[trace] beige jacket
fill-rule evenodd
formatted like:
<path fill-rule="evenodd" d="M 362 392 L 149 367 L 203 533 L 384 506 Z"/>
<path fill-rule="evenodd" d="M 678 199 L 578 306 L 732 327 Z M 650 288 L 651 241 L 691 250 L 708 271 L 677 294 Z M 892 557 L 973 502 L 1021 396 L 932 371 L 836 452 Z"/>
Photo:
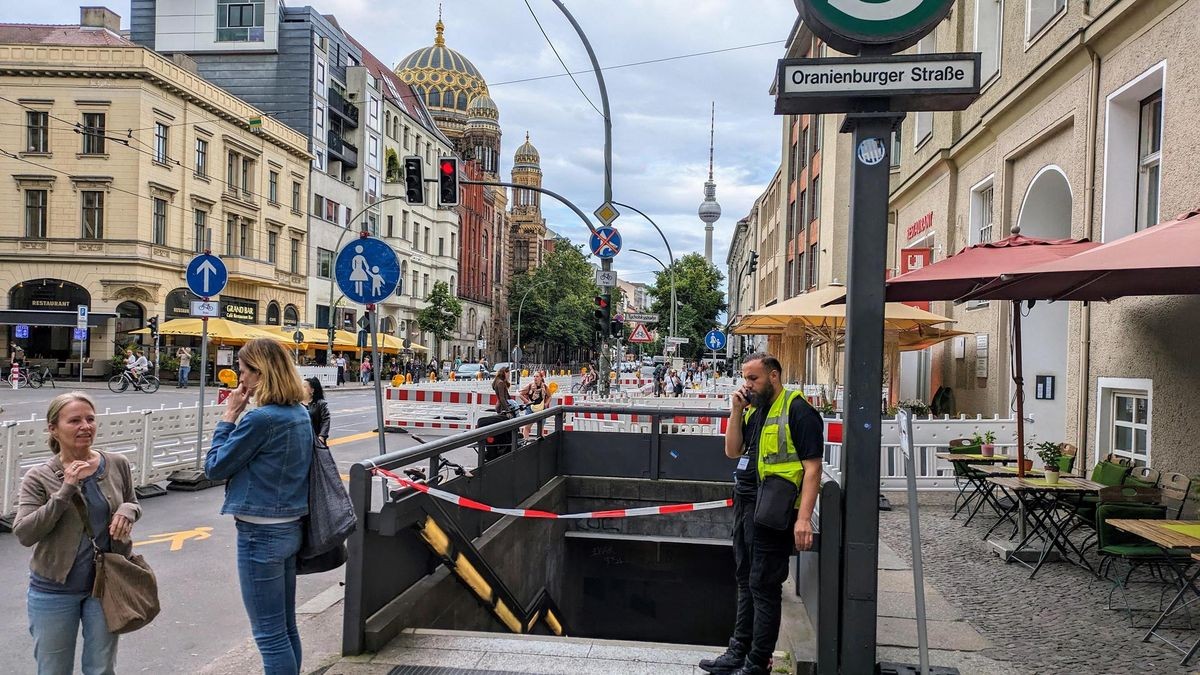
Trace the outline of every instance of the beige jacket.
<path fill-rule="evenodd" d="M 12 530 L 22 545 L 35 547 L 30 565 L 32 571 L 43 577 L 60 583 L 64 582 L 75 560 L 80 543 L 85 534 L 84 525 L 74 504 L 75 498 L 82 495 L 79 486 L 63 483 L 63 467 L 60 457 L 56 455 L 44 463 L 30 469 L 22 478 L 18 507 Z M 106 459 L 105 471 L 97 476 L 100 489 L 109 504 L 111 514 L 123 516 L 135 523 L 141 515 L 128 460 L 122 455 L 100 452 Z M 132 550 L 132 542 L 113 540 L 112 551 L 127 554 Z"/>

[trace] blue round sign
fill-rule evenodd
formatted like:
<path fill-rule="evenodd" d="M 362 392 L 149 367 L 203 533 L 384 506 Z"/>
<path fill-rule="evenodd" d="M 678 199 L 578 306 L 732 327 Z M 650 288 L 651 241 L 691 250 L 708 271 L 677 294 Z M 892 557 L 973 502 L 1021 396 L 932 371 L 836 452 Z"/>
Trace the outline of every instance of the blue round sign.
<path fill-rule="evenodd" d="M 611 258 L 616 256 L 620 251 L 622 243 L 620 233 L 614 228 L 610 226 L 598 228 L 590 237 L 589 246 L 592 253 L 599 258 Z"/>
<path fill-rule="evenodd" d="M 385 242 L 373 236 L 354 240 L 339 252 L 335 264 L 334 272 L 338 286 L 349 300 L 362 304 L 374 304 L 382 301 L 393 293 L 399 281 L 400 271 L 399 261 L 395 251 Z"/>
<path fill-rule="evenodd" d="M 722 349 L 726 346 L 726 336 L 720 331 L 714 329 L 708 332 L 704 338 L 704 343 L 707 349 L 715 351 Z"/>
<path fill-rule="evenodd" d="M 196 295 L 202 298 L 208 298 L 220 294 L 228 282 L 228 273 L 225 265 L 219 257 L 209 254 L 201 254 L 194 257 L 187 266 L 186 279 L 189 289 Z"/>

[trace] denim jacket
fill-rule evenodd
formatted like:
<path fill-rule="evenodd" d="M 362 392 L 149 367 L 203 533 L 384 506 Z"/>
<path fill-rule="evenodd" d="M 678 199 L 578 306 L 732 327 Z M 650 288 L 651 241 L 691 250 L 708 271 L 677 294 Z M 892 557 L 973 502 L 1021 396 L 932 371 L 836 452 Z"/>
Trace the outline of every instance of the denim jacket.
<path fill-rule="evenodd" d="M 302 404 L 290 405 L 267 405 L 250 410 L 235 424 L 223 421 L 217 424 L 213 436 L 212 447 L 205 460 L 205 473 L 211 480 L 227 479 L 225 501 L 220 513 L 226 514 L 281 518 L 306 515 L 308 511 L 308 487 L 314 440 L 308 412 Z"/>

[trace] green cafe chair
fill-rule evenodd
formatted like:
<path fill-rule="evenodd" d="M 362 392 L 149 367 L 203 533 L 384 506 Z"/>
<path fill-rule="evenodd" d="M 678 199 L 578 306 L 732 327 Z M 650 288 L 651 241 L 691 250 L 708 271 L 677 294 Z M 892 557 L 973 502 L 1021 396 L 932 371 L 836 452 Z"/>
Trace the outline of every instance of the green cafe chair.
<path fill-rule="evenodd" d="M 1133 608 L 1130 603 L 1129 588 L 1134 572 L 1143 567 L 1151 567 L 1154 581 L 1146 582 L 1161 585 L 1168 577 L 1159 566 L 1168 563 L 1167 556 L 1160 548 L 1142 538 L 1109 525 L 1108 521 L 1116 519 L 1162 519 L 1166 511 L 1162 505 L 1128 502 L 1110 503 L 1102 502 L 1097 506 L 1096 519 L 1098 551 L 1101 558 L 1099 574 L 1112 584 L 1106 604 L 1107 609 L 1114 610 L 1112 603 L 1113 597 L 1119 590 L 1124 605 L 1123 610 L 1133 626 Z M 1185 558 L 1190 555 L 1188 551 L 1173 551 L 1169 555 Z M 1142 495 L 1120 494 L 1121 499 L 1139 499 Z M 1129 487 L 1133 492 L 1144 489 Z M 1138 609 L 1155 610 L 1152 606 Z M 1154 498 L 1146 493 L 1145 498 Z"/>

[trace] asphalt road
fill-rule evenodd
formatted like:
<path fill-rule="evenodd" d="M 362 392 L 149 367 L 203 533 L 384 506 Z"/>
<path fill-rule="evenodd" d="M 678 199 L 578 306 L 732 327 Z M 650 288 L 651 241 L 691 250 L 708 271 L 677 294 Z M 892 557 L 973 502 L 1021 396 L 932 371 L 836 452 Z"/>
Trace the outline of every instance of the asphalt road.
<path fill-rule="evenodd" d="M 142 500 L 143 518 L 134 526 L 133 537 L 138 551 L 153 565 L 159 581 L 162 612 L 150 626 L 121 638 L 117 667 L 118 672 L 171 673 L 193 672 L 251 637 L 237 582 L 234 520 L 219 514 L 224 489 L 215 488 L 195 493 L 170 491 L 168 495 Z M 25 605 L 30 550 L 21 546 L 12 534 L 0 534 L 0 632 L 8 637 L 0 645 L 0 671 L 17 674 L 35 673 Z M 328 395 L 332 416 L 331 448 L 344 473 L 354 461 L 379 453 L 372 389 L 352 385 Z M 105 389 L 88 388 L 100 408 L 124 409 L 196 403 L 197 389 L 179 390 L 168 386 L 152 396 L 135 392 L 114 394 Z M 60 386 L 57 390 L 0 390 L 1 420 L 44 416 L 50 398 L 68 389 Z M 344 576 L 344 568 L 323 574 L 299 577 L 296 604 L 318 610 L 328 606 Z M 416 441 L 403 433 L 384 434 L 388 452 L 416 445 Z M 466 449 L 447 455 L 451 460 L 473 467 L 474 452 Z"/>

